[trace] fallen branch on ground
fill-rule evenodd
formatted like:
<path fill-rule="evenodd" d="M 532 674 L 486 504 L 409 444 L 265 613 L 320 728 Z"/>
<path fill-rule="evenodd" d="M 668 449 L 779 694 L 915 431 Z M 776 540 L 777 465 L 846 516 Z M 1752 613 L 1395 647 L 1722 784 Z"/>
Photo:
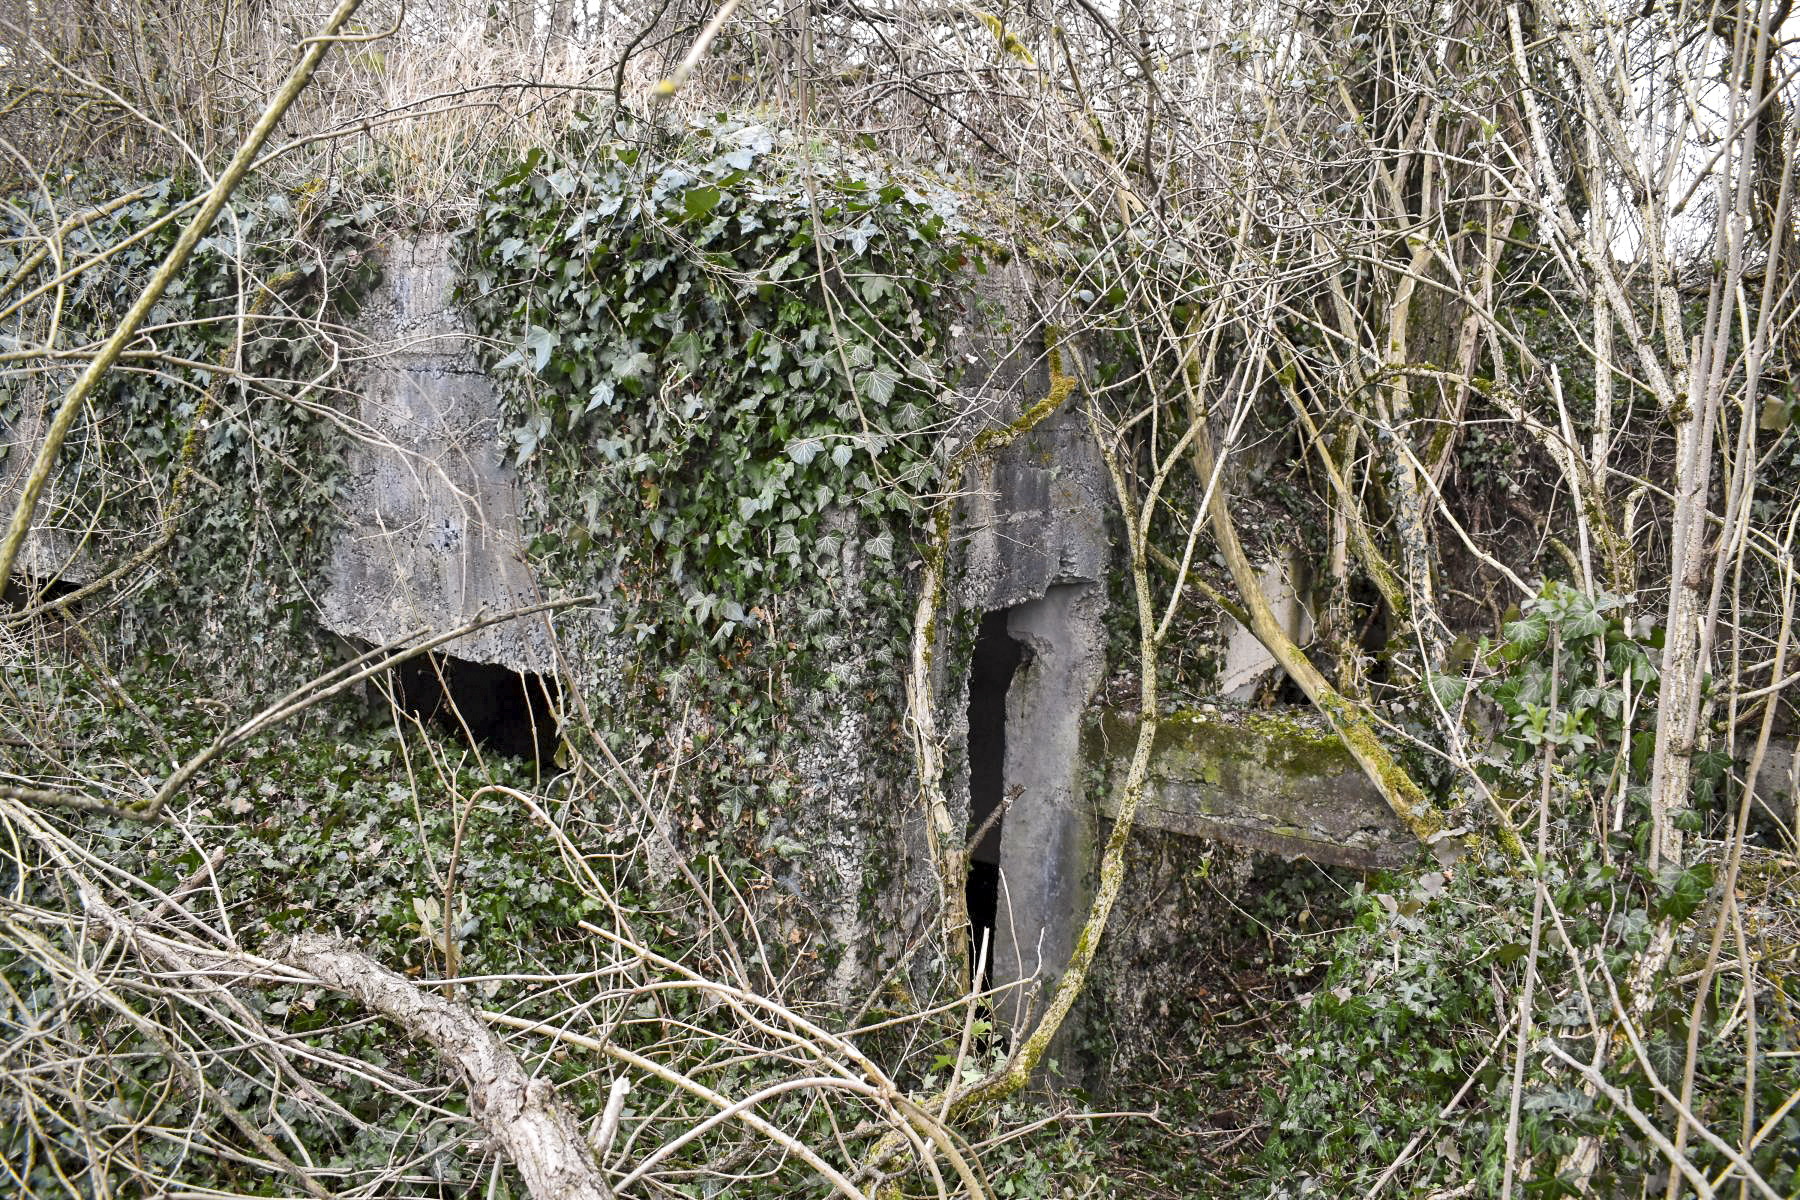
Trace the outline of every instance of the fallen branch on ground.
<path fill-rule="evenodd" d="M 466 1007 L 422 989 L 341 941 L 314 934 L 296 937 L 278 957 L 394 1021 L 410 1037 L 427 1043 L 456 1067 L 467 1083 L 471 1115 L 486 1129 L 512 1161 L 534 1200 L 612 1200 L 612 1195 L 572 1115 L 558 1102 L 548 1081 L 532 1077 L 485 1023 Z"/>

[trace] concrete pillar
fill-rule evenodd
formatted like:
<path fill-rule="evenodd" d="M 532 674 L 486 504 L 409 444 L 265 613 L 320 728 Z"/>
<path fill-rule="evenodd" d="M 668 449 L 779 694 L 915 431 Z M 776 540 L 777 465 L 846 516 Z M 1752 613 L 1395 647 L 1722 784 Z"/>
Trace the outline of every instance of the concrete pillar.
<path fill-rule="evenodd" d="M 1030 657 L 1017 670 L 1008 693 L 1004 794 L 1014 797 L 1004 819 L 1000 850 L 1001 886 L 995 933 L 994 982 L 1001 985 L 1036 977 L 1038 984 L 1015 991 L 1013 1003 L 1000 1005 L 1000 1016 L 1018 1026 L 1041 1005 L 1071 953 L 1091 897 L 1095 823 L 1083 793 L 1082 725 L 1087 704 L 1102 680 L 1105 665 L 1104 592 L 1096 582 L 1052 585 L 1043 597 L 1015 606 L 1009 614 L 1007 633 L 1026 647 Z"/>

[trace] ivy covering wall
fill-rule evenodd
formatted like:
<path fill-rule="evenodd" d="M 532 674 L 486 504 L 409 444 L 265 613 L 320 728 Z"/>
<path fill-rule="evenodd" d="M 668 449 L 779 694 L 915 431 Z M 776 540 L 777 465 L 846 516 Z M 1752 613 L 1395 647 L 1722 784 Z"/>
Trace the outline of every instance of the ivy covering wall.
<path fill-rule="evenodd" d="M 235 655 L 248 645 L 264 653 L 271 683 L 310 666 L 319 649 L 306 585 L 321 574 L 347 439 L 330 416 L 344 352 L 344 324 L 375 277 L 378 209 L 364 199 L 372 180 L 313 181 L 239 196 L 153 310 L 140 338 L 103 382 L 70 440 L 40 523 L 63 530 L 80 554 L 68 573 L 75 582 L 166 542 L 109 600 L 120 605 L 119 635 L 126 647 Z M 37 412 L 60 394 L 85 362 L 84 351 L 108 333 L 175 242 L 190 207 L 192 180 L 166 179 L 132 187 L 98 174 L 73 177 L 64 196 L 15 195 L 0 217 L 0 277 L 12 281 L 13 305 L 0 323 L 18 358 L 0 381 L 0 428 L 29 433 Z M 70 216 L 117 196 L 136 197 L 65 233 L 56 255 L 41 254 L 49 232 Z M 28 303 L 56 286 L 58 260 L 76 262 L 110 249 L 98 264 L 67 280 L 59 304 Z"/>
<path fill-rule="evenodd" d="M 913 541 L 938 481 L 950 419 L 948 326 L 982 260 L 980 239 L 959 222 L 951 193 L 838 148 L 818 147 L 750 120 L 717 117 L 674 131 L 593 118 L 502 174 L 469 238 L 465 301 L 495 348 L 492 370 L 506 400 L 513 457 L 523 475 L 535 567 L 546 590 L 602 590 L 609 599 L 601 626 L 578 651 L 599 705 L 595 725 L 646 776 L 684 754 L 703 753 L 704 768 L 684 777 L 679 824 L 694 856 L 716 855 L 734 871 L 774 876 L 806 905 L 878 903 L 910 795 L 902 686 Z M 842 946 L 806 946 L 829 959 Z"/>

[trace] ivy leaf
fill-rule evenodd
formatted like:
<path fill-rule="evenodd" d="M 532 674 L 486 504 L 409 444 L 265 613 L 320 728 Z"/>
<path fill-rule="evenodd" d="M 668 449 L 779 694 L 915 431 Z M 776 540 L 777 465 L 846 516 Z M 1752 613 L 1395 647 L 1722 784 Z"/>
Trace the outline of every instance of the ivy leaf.
<path fill-rule="evenodd" d="M 786 452 L 791 460 L 802 467 L 810 464 L 822 450 L 822 442 L 817 437 L 808 437 L 789 443 Z"/>
<path fill-rule="evenodd" d="M 896 290 L 892 280 L 885 276 L 872 274 L 861 277 L 857 285 L 866 303 L 875 304 Z"/>
<path fill-rule="evenodd" d="M 1438 702 L 1446 708 L 1451 708 L 1458 704 L 1467 690 L 1468 682 L 1465 678 L 1455 675 L 1430 675 L 1429 685 Z"/>
<path fill-rule="evenodd" d="M 500 179 L 500 188 L 504 189 L 517 185 L 530 175 L 545 158 L 545 150 L 535 146 L 514 168 Z"/>
<path fill-rule="evenodd" d="M 536 324 L 529 326 L 523 347 L 532 356 L 534 372 L 541 374 L 547 365 L 555 348 L 560 344 L 560 335 Z"/>
<path fill-rule="evenodd" d="M 1519 657 L 1530 653 L 1543 645 L 1547 637 L 1548 627 L 1547 619 L 1542 613 L 1534 612 L 1503 624 L 1502 632 L 1513 655 Z"/>
<path fill-rule="evenodd" d="M 1564 625 L 1565 635 L 1572 638 L 1593 637 L 1603 632 L 1606 626 L 1606 620 L 1599 612 L 1593 600 L 1583 594 L 1575 593 L 1570 599 Z"/>
<path fill-rule="evenodd" d="M 700 220 L 710 214 L 719 204 L 723 194 L 717 187 L 704 185 L 687 190 L 683 197 L 683 206 L 687 217 L 692 220 Z"/>
<path fill-rule="evenodd" d="M 885 407 L 890 403 L 899 380 L 898 374 L 888 368 L 876 368 L 865 374 L 865 381 L 869 398 L 876 405 Z"/>
<path fill-rule="evenodd" d="M 853 253 L 858 257 L 864 254 L 870 241 L 877 235 L 878 231 L 872 221 L 866 218 L 855 227 L 847 231 L 846 235 L 850 241 Z"/>
<path fill-rule="evenodd" d="M 1691 917 L 1704 902 L 1713 885 L 1713 867 L 1709 864 L 1698 864 L 1680 873 L 1674 880 L 1670 890 L 1655 905 L 1657 915 L 1679 922 Z"/>
<path fill-rule="evenodd" d="M 644 378 L 654 365 L 649 355 L 641 350 L 634 350 L 627 354 L 622 353 L 615 356 L 612 365 L 619 379 Z"/>

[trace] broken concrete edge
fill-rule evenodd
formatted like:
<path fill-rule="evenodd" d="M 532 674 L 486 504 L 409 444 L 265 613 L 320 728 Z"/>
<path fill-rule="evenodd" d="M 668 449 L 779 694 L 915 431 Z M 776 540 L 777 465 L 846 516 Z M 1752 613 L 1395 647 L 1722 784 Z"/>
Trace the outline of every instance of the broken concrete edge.
<path fill-rule="evenodd" d="M 1418 857 L 1419 843 L 1401 823 L 1324 720 L 1298 712 L 1219 708 L 1176 713 L 1159 719 L 1145 795 L 1136 818 L 1140 828 L 1214 839 L 1260 852 L 1365 870 L 1403 866 Z M 1089 714 L 1083 733 L 1084 759 L 1103 774 L 1093 797 L 1098 815 L 1109 821 L 1117 815 L 1125 768 L 1139 723 L 1135 715 L 1100 709 Z"/>
<path fill-rule="evenodd" d="M 1282 629 L 1297 646 L 1303 647 L 1312 640 L 1313 624 L 1303 583 L 1306 569 L 1303 557 L 1289 550 L 1279 547 L 1272 558 L 1258 569 L 1258 578 L 1268 608 Z M 1250 628 L 1235 619 L 1228 619 L 1226 636 L 1219 669 L 1217 691 L 1223 700 L 1241 704 L 1251 702 L 1272 671 L 1280 668 L 1276 658 Z"/>

